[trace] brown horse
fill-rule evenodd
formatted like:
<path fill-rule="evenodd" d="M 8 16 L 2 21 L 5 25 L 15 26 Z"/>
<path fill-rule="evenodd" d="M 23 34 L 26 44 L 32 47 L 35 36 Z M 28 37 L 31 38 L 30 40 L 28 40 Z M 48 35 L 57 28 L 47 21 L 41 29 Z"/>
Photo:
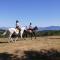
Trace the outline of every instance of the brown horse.
<path fill-rule="evenodd" d="M 33 36 L 34 36 L 36 40 L 36 32 L 38 29 L 38 27 L 36 25 L 34 28 L 30 29 L 24 30 L 24 32 L 23 36 L 27 37 L 29 35 L 31 38 L 31 40 Z"/>

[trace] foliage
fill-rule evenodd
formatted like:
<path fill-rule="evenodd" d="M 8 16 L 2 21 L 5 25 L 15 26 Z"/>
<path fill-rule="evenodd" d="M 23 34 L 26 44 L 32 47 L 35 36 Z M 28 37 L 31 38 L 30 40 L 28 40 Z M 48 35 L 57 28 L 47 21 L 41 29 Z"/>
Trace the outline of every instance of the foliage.
<path fill-rule="evenodd" d="M 37 36 L 49 36 L 60 35 L 60 30 L 45 30 L 43 31 L 39 31 L 37 32 Z"/>
<path fill-rule="evenodd" d="M 36 34 L 37 37 L 42 36 L 55 36 L 60 35 L 60 30 L 46 30 L 42 31 L 37 31 Z M 2 35 L 5 30 L 0 30 L 0 38 L 3 37 L 7 37 L 9 35 L 7 34 L 4 36 L 2 36 Z M 28 36 L 29 36 L 29 35 L 28 34 Z"/>

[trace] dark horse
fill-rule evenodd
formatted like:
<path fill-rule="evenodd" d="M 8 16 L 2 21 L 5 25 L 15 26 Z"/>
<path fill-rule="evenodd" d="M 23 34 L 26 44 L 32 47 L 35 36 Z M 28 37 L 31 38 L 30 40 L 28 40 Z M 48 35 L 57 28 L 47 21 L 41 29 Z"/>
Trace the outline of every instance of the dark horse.
<path fill-rule="evenodd" d="M 31 38 L 31 40 L 33 36 L 34 36 L 36 40 L 36 32 L 38 29 L 38 27 L 36 26 L 32 29 L 30 29 L 24 30 L 24 32 L 23 36 L 26 37 L 29 35 Z"/>

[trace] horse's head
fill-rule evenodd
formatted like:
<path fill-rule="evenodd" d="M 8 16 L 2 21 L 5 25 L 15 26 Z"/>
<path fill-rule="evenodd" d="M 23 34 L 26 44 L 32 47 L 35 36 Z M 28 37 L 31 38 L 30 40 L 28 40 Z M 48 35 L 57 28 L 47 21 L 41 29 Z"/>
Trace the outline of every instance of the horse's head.
<path fill-rule="evenodd" d="M 32 29 L 34 30 L 38 30 L 38 27 L 36 26 Z"/>

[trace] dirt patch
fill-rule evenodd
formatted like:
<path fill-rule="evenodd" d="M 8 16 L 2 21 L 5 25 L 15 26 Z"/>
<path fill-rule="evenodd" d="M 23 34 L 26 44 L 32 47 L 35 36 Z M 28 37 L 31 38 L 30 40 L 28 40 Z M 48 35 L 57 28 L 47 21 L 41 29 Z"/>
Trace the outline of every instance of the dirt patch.
<path fill-rule="evenodd" d="M 60 38 L 58 36 L 53 36 L 51 37 L 51 36 L 48 36 L 48 37 L 37 37 L 37 39 L 35 39 L 33 38 L 32 40 L 30 38 L 26 38 L 26 40 L 21 40 L 21 39 L 18 39 L 18 41 L 16 43 L 9 43 L 7 42 L 8 40 L 7 38 L 0 38 L 0 57 L 2 56 L 3 57 L 6 55 L 6 57 L 8 56 L 9 58 L 7 59 L 7 57 L 6 60 L 10 59 L 10 60 L 13 59 L 13 60 L 15 59 L 16 60 L 18 59 L 21 60 L 21 59 L 29 60 L 29 59 L 31 60 L 30 58 L 32 58 L 32 60 L 34 60 L 38 58 L 40 59 L 42 58 L 40 56 L 42 56 L 42 57 L 45 56 L 47 58 L 46 60 L 48 59 L 48 57 L 50 57 L 49 55 L 52 54 L 51 56 L 51 58 L 53 58 L 52 56 L 54 56 L 55 57 L 56 56 L 56 53 L 58 55 L 59 54 L 59 56 L 57 56 L 58 58 L 53 59 L 55 60 L 55 59 L 60 59 L 59 57 L 60 57 L 60 39 L 55 39 L 55 38 Z M 41 51 L 43 55 L 41 55 Z M 54 38 L 54 39 L 51 39 L 51 38 Z M 49 52 L 51 52 L 49 53 Z M 45 55 L 46 54 L 46 56 Z M 32 55 L 30 56 L 30 55 Z M 37 57 L 35 58 L 35 57 Z M 12 58 L 10 59 L 10 58 Z M 55 37 L 55 38 L 54 37 Z M 48 55 L 47 55 L 48 54 Z M 2 56 L 3 55 L 3 56 Z M 39 57 L 38 56 L 39 56 Z M 23 58 L 22 57 L 23 57 Z M 0 58 L 1 59 L 1 58 Z M 33 59 L 34 58 L 34 59 Z M 51 60 L 51 59 L 50 60 Z"/>

